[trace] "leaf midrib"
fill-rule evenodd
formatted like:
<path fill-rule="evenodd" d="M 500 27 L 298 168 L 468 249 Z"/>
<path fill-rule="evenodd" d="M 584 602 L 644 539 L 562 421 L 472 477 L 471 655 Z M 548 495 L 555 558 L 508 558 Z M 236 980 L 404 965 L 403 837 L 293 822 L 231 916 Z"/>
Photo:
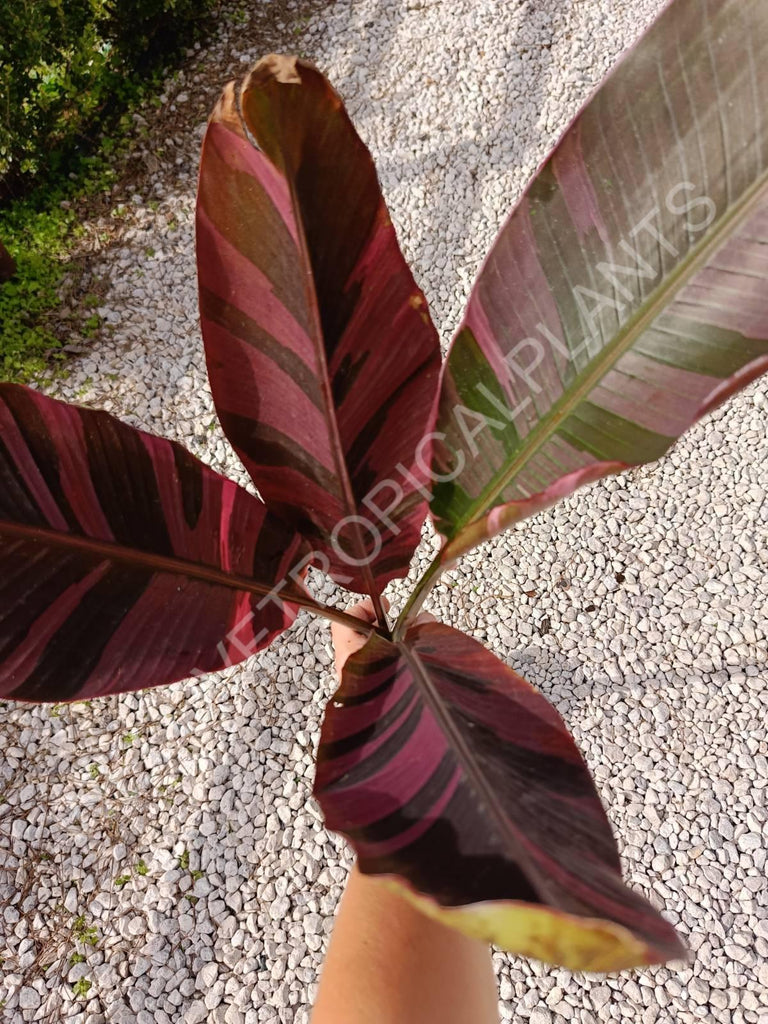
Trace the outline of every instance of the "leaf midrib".
<path fill-rule="evenodd" d="M 747 218 L 768 184 L 767 169 L 744 194 L 739 201 L 726 210 L 715 229 L 711 230 L 668 277 L 636 311 L 562 396 L 554 404 L 528 435 L 512 460 L 469 506 L 467 512 L 459 518 L 450 539 L 456 538 L 464 528 L 495 507 L 496 500 L 531 459 L 584 400 L 604 376 L 633 345 L 650 324 L 670 303 L 671 299 L 707 262 L 713 251 L 719 247 Z"/>
<path fill-rule="evenodd" d="M 298 238 L 298 247 L 305 271 L 303 275 L 303 289 L 311 322 L 310 334 L 319 368 L 318 379 L 324 407 L 324 417 L 329 433 L 333 460 L 343 502 L 345 506 L 357 549 L 355 553 L 370 596 L 375 599 L 378 594 L 361 527 L 357 520 L 358 508 L 340 435 L 336 405 L 334 401 L 313 265 L 306 236 L 302 206 L 295 187 L 295 169 L 289 172 L 285 162 L 282 169 L 275 167 L 283 176 L 289 190 Z M 246 135 L 258 145 L 258 136 L 249 129 L 243 109 L 242 92 L 237 93 L 237 110 Z M 305 71 L 296 60 L 296 71 L 299 76 Z M 274 81 L 278 88 L 286 88 L 285 83 L 279 83 Z M 306 88 L 302 80 L 297 87 Z M 324 81 L 323 88 L 328 88 Z"/>
<path fill-rule="evenodd" d="M 473 785 L 487 803 L 500 829 L 507 838 L 514 852 L 514 859 L 542 900 L 546 903 L 546 896 L 540 891 L 541 872 L 537 870 L 530 855 L 525 848 L 519 833 L 511 823 L 509 817 L 477 764 L 476 759 L 445 708 L 445 704 L 431 680 L 429 673 L 416 650 L 401 639 L 396 644 L 418 682 L 423 696 L 430 710 L 435 717 L 442 732 L 446 735 L 458 754 L 462 767 L 470 778 Z"/>
<path fill-rule="evenodd" d="M 263 584 L 254 579 L 174 556 L 165 556 L 115 543 L 58 531 L 0 520 L 0 536 L 9 534 L 25 540 L 38 541 L 75 550 L 81 550 L 157 572 L 167 572 L 225 587 L 234 591 L 246 592 L 265 596 L 273 592 L 278 582 L 285 582 L 285 578 L 272 584 Z M 278 590 L 280 601 L 305 609 L 323 618 L 346 626 L 367 635 L 378 632 L 377 627 L 335 607 L 315 601 L 306 591 L 287 585 Z"/>
<path fill-rule="evenodd" d="M 269 594 L 274 588 L 274 584 L 261 583 L 254 579 L 175 556 L 168 556 L 131 547 L 117 543 L 4 520 L 0 520 L 0 535 L 11 535 L 27 541 L 43 543 L 68 550 L 82 551 L 109 560 L 147 569 L 151 572 L 166 572 L 225 587 L 229 589 L 263 595 Z M 279 591 L 287 602 L 310 608 L 322 608 L 305 594 L 293 587 L 287 586 Z"/>

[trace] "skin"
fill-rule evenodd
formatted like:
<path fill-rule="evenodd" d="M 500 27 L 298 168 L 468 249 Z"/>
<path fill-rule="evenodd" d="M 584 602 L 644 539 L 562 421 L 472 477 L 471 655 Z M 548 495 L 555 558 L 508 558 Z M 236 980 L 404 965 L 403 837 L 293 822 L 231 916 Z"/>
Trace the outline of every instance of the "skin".
<path fill-rule="evenodd" d="M 489 947 L 427 918 L 375 877 L 364 875 L 354 865 L 337 914 L 311 1020 L 312 1024 L 498 1024 L 496 984 Z M 336 670 L 340 678 L 345 660 L 365 643 L 365 637 L 345 625 L 332 625 Z M 349 613 L 370 622 L 376 621 L 369 600 L 350 608 Z"/>

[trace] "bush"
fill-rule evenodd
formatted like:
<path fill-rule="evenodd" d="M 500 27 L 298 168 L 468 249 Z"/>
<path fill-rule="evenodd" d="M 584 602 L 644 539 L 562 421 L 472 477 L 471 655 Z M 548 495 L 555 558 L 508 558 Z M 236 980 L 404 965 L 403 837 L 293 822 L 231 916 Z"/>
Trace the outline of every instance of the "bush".
<path fill-rule="evenodd" d="M 109 51 L 95 29 L 101 0 L 75 0 L 67 5 L 31 0 L 31 2 L 0 5 L 0 98 L 0 177 L 14 181 L 33 174 L 43 166 L 54 168 L 65 140 L 75 141 L 101 102 L 100 88 L 108 63 Z"/>
<path fill-rule="evenodd" d="M 193 39 L 216 0 L 16 0 L 0 6 L 0 198 L 20 192 L 32 180 L 67 173 L 84 150 L 90 150 L 94 136 L 104 127 L 104 117 L 118 114 L 135 93 L 135 82 Z"/>
<path fill-rule="evenodd" d="M 194 39 L 214 5 L 214 0 L 112 0 L 104 4 L 105 11 L 103 30 L 107 39 L 113 41 L 125 66 L 138 71 L 155 66 L 160 61 Z"/>
<path fill-rule="evenodd" d="M 38 211 L 30 208 L 26 201 L 0 216 L 0 232 L 14 249 L 16 272 L 11 278 L 0 284 L 0 379 L 25 379 L 42 369 L 46 359 L 60 344 L 52 325 L 52 312 L 59 304 L 58 294 L 66 262 L 66 240 L 73 225 L 71 211 L 55 207 L 48 211 Z"/>

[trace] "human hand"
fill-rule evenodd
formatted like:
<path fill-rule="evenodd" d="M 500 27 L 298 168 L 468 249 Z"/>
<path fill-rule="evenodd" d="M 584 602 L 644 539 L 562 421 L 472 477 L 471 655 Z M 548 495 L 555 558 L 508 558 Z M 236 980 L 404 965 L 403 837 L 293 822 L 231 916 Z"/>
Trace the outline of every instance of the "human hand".
<path fill-rule="evenodd" d="M 348 657 L 363 647 L 368 637 L 366 633 L 358 632 L 348 626 L 334 622 L 331 627 L 335 661 L 335 670 L 340 681 L 342 672 Z M 376 623 L 376 615 L 369 597 L 345 610 L 349 614 L 371 624 Z M 426 622 L 435 621 L 435 617 L 431 613 L 421 612 L 415 620 L 415 624 Z M 382 596 L 381 601 L 385 612 L 389 612 L 390 604 L 387 598 Z"/>
<path fill-rule="evenodd" d="M 349 656 L 364 646 L 367 639 L 367 634 L 356 631 L 348 626 L 334 622 L 331 629 L 335 660 L 335 667 L 338 678 L 341 679 L 343 667 Z M 364 621 L 372 624 L 376 622 L 376 617 L 370 597 L 347 609 L 347 613 Z M 390 605 L 388 600 L 382 596 L 381 600 L 385 611 L 389 610 Z"/>
<path fill-rule="evenodd" d="M 365 875 L 354 865 L 338 912 L 313 1013 L 312 1024 L 389 1024 L 394 1020 L 404 1024 L 498 1024 L 496 983 L 488 946 L 429 918 L 375 875 Z M 363 647 L 368 637 L 348 625 L 331 624 L 336 670 L 339 680 L 348 657 Z M 377 622 L 371 599 L 366 599 L 347 609 L 348 614 L 370 624 Z M 421 613 L 415 622 L 433 621 L 431 614 Z M 389 611 L 389 602 L 382 597 L 383 608 Z"/>

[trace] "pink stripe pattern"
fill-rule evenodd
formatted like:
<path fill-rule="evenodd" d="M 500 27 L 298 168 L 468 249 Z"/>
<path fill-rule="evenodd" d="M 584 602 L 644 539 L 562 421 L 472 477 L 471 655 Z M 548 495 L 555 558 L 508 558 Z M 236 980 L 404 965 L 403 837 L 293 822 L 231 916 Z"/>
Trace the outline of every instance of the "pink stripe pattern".
<path fill-rule="evenodd" d="M 435 487 L 431 508 L 438 530 L 447 538 L 446 560 L 598 477 L 660 458 L 695 421 L 767 369 L 768 357 L 768 5 L 759 0 L 676 0 L 628 53 L 583 108 L 531 182 L 499 234 L 479 274 L 444 368 L 437 428 L 445 437 L 435 448 L 434 472 L 451 480 Z M 470 409 L 489 424 L 470 440 L 455 410 Z M 461 453 L 467 456 L 461 472 L 453 472 Z"/>
<path fill-rule="evenodd" d="M 647 963 L 682 956 L 683 949 L 671 926 L 642 898 L 624 885 L 615 841 L 588 769 L 557 711 L 534 688 L 474 640 L 436 621 L 414 624 L 401 642 L 393 643 L 375 634 L 346 664 L 340 687 L 327 707 L 321 735 L 314 792 L 323 809 L 327 825 L 350 839 L 364 873 L 396 877 L 443 908 L 493 903 L 509 915 L 532 905 L 583 920 L 587 929 L 598 919 L 627 927 L 643 949 Z"/>
<path fill-rule="evenodd" d="M 211 119 L 203 147 L 197 217 L 201 323 L 213 396 L 224 429 L 268 506 L 304 536 L 320 563 L 351 590 L 378 595 L 389 580 L 405 575 L 427 511 L 429 449 L 417 450 L 434 423 L 440 363 L 439 342 L 425 302 L 400 251 L 368 151 L 356 133 L 337 94 L 315 67 L 293 58 L 269 57 L 259 63 L 238 89 L 228 85 Z"/>
<path fill-rule="evenodd" d="M 177 444 L 131 428 L 106 413 L 67 405 L 18 385 L 0 384 L 0 695 L 23 700 L 66 701 L 167 683 L 236 663 L 267 644 L 296 617 L 291 595 L 302 596 L 295 583 L 283 588 L 284 606 L 264 598 L 301 559 L 302 539 L 269 514 L 263 503 L 210 469 Z"/>

